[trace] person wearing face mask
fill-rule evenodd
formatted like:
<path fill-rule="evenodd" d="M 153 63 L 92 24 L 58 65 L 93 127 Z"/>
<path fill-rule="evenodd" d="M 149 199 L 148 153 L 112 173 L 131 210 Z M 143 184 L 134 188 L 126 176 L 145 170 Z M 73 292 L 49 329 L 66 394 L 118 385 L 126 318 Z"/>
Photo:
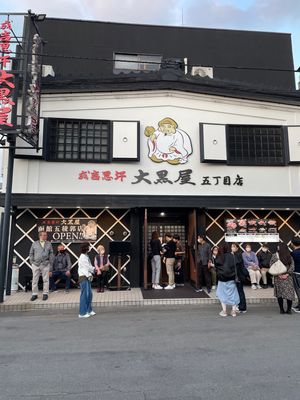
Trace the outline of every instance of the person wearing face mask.
<path fill-rule="evenodd" d="M 65 286 L 65 292 L 68 293 L 70 288 L 71 274 L 71 268 L 72 266 L 70 257 L 66 250 L 64 245 L 60 244 L 57 249 L 57 253 L 55 255 L 53 260 L 52 271 L 49 272 L 50 287 L 50 291 L 53 292 L 57 290 L 55 282 L 59 279 L 64 279 L 66 283 Z"/>
<path fill-rule="evenodd" d="M 105 254 L 105 247 L 102 245 L 98 245 L 97 250 L 98 254 L 95 256 L 94 261 L 94 265 L 96 273 L 97 279 L 97 292 L 103 293 L 104 291 L 104 287 L 107 286 L 108 282 L 108 273 L 110 265 L 109 258 L 109 256 Z"/>
<path fill-rule="evenodd" d="M 251 284 L 251 288 L 254 289 L 259 289 L 263 288 L 260 285 L 261 275 L 259 267 L 259 263 L 256 254 L 252 251 L 251 246 L 250 244 L 246 244 L 245 249 L 245 250 L 242 255 L 243 260 L 245 268 L 247 268 L 249 273 Z"/>
<path fill-rule="evenodd" d="M 257 258 L 259 263 L 260 271 L 262 276 L 263 286 L 264 289 L 268 288 L 267 279 L 267 273 L 270 267 L 270 262 L 272 255 L 273 254 L 269 251 L 269 247 L 267 243 L 263 243 L 261 250 L 257 253 Z"/>
<path fill-rule="evenodd" d="M 206 286 L 207 288 L 207 292 L 210 293 L 211 291 L 211 276 L 208 268 L 208 264 L 211 259 L 211 250 L 210 246 L 206 241 L 206 239 L 204 235 L 198 235 L 198 236 L 197 240 L 199 244 L 198 246 L 197 259 L 199 286 L 195 292 L 199 292 L 203 291 L 203 277 L 205 277 Z"/>

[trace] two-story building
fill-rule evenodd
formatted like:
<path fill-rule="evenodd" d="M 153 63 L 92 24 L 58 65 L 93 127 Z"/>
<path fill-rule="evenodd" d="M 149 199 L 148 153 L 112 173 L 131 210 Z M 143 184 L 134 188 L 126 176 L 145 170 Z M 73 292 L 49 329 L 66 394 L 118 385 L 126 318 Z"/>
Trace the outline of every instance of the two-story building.
<path fill-rule="evenodd" d="M 75 270 L 79 252 L 80 240 L 90 240 L 94 250 L 100 242 L 108 248 L 110 242 L 131 242 L 131 252 L 122 256 L 121 283 L 126 286 L 147 286 L 151 280 L 147 264 L 147 246 L 152 231 L 158 230 L 161 236 L 168 231 L 179 234 L 186 249 L 185 279 L 192 282 L 196 280 L 195 249 L 197 231 L 205 234 L 211 244 L 221 244 L 224 240 L 253 241 L 255 250 L 266 240 L 275 241 L 276 237 L 288 243 L 295 234 L 300 235 L 300 93 L 295 89 L 294 68 L 290 35 L 278 33 L 106 23 L 47 18 L 39 24 L 42 37 L 46 41 L 44 63 L 54 66 L 55 76 L 44 79 L 42 89 L 40 151 L 18 149 L 14 172 L 13 201 L 15 212 L 12 236 L 14 254 L 20 267 L 21 283 L 30 272 L 28 254 L 31 243 L 37 238 L 38 230 L 46 230 L 54 243 L 66 242 Z M 117 259 L 112 255 L 113 272 L 112 281 L 117 277 Z M 20 138 L 17 144 L 26 145 Z"/>

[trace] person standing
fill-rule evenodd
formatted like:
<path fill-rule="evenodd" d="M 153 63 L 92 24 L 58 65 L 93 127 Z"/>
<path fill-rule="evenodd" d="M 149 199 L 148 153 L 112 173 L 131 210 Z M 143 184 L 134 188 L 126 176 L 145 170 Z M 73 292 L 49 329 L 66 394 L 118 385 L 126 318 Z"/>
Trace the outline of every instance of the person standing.
<path fill-rule="evenodd" d="M 175 268 L 174 266 L 175 274 L 175 282 L 177 286 L 184 286 L 184 275 L 183 262 L 183 258 L 185 254 L 183 247 L 180 241 L 180 236 L 178 235 L 174 235 L 173 239 L 176 244 L 175 261 Z"/>
<path fill-rule="evenodd" d="M 211 254 L 211 258 L 208 263 L 208 266 L 211 277 L 212 286 L 212 290 L 215 290 L 216 288 L 217 279 L 216 268 L 216 264 L 218 261 L 219 256 L 220 258 L 220 250 L 218 246 L 213 246 L 211 250 L 212 256 Z"/>
<path fill-rule="evenodd" d="M 299 313 L 300 313 L 300 237 L 294 237 L 292 240 L 292 244 L 294 249 L 291 255 L 294 261 L 294 271 L 292 276 L 295 290 L 298 300 L 298 304 L 294 307 L 292 308 L 294 312 Z"/>
<path fill-rule="evenodd" d="M 242 255 L 243 260 L 245 268 L 247 268 L 249 273 L 251 284 L 251 288 L 255 290 L 256 289 L 261 289 L 260 283 L 261 275 L 259 267 L 259 263 L 256 254 L 252 251 L 251 246 L 250 244 L 246 244 L 245 249 L 245 250 Z"/>
<path fill-rule="evenodd" d="M 165 238 L 166 238 L 166 242 L 164 246 L 164 256 L 168 278 L 168 285 L 164 288 L 167 290 L 173 289 L 177 286 L 175 286 L 175 281 L 174 270 L 175 260 L 176 244 L 173 239 L 173 237 L 171 233 L 166 233 Z"/>
<path fill-rule="evenodd" d="M 294 292 L 293 278 L 292 277 L 294 270 L 294 262 L 290 252 L 286 244 L 280 242 L 277 248 L 277 253 L 273 254 L 270 262 L 270 266 L 279 259 L 286 267 L 287 271 L 283 274 L 274 277 L 274 296 L 277 297 L 278 302 L 280 310 L 280 314 L 291 314 L 292 303 L 295 297 Z M 284 309 L 284 298 L 287 302 L 287 307 L 286 312 Z"/>
<path fill-rule="evenodd" d="M 57 250 L 57 252 L 53 260 L 52 271 L 49 272 L 50 282 L 50 291 L 56 291 L 56 285 L 55 283 L 56 279 L 65 279 L 66 283 L 65 288 L 65 292 L 68 293 L 70 288 L 71 276 L 71 268 L 72 266 L 70 257 L 66 250 L 64 244 L 59 244 Z"/>
<path fill-rule="evenodd" d="M 198 273 L 199 285 L 197 289 L 196 288 L 196 292 L 200 292 L 203 291 L 203 277 L 205 277 L 206 286 L 207 288 L 207 292 L 210 293 L 211 291 L 211 276 L 208 267 L 209 260 L 211 260 L 211 250 L 210 246 L 206 241 L 206 239 L 204 235 L 198 235 L 197 242 L 198 240 L 198 250 L 197 259 Z"/>
<path fill-rule="evenodd" d="M 150 243 L 151 253 L 152 259 L 151 257 L 152 277 L 152 288 L 155 289 L 162 289 L 162 286 L 158 283 L 160 282 L 161 268 L 161 261 L 162 247 L 158 232 L 154 231 L 153 233 L 152 231 L 152 237 Z"/>
<path fill-rule="evenodd" d="M 92 309 L 92 293 L 91 284 L 93 277 L 94 268 L 92 265 L 87 253 L 89 252 L 90 248 L 89 243 L 84 243 L 81 247 L 81 254 L 78 261 L 78 271 L 80 287 L 81 291 L 80 295 L 79 318 L 87 318 L 96 314 Z"/>
<path fill-rule="evenodd" d="M 104 287 L 108 285 L 108 272 L 110 267 L 109 256 L 105 254 L 105 247 L 102 245 L 98 245 L 97 250 L 98 254 L 95 256 L 94 261 L 94 265 L 97 277 L 97 292 L 99 293 L 103 293 L 104 291 Z"/>
<path fill-rule="evenodd" d="M 43 283 L 43 296 L 42 298 L 44 301 L 48 299 L 49 289 L 49 273 L 52 269 L 53 257 L 53 250 L 52 245 L 47 239 L 47 232 L 41 231 L 39 234 L 39 240 L 35 241 L 30 248 L 29 257 L 30 265 L 31 263 L 33 277 L 32 278 L 32 294 L 31 301 L 35 301 L 38 297 L 38 283 L 40 275 L 42 275 Z"/>
<path fill-rule="evenodd" d="M 267 279 L 267 273 L 270 267 L 270 262 L 272 255 L 273 254 L 269 251 L 269 247 L 267 243 L 263 243 L 261 250 L 258 252 L 257 257 L 259 265 L 263 283 L 263 287 L 264 289 L 268 288 Z"/>
<path fill-rule="evenodd" d="M 218 280 L 216 295 L 221 302 L 222 310 L 219 314 L 220 316 L 225 317 L 227 316 L 227 305 L 232 306 L 231 315 L 236 318 L 238 307 L 239 302 L 240 304 L 240 299 L 236 283 L 237 271 L 236 273 L 235 249 L 236 245 L 232 244 L 230 249 L 229 245 L 225 244 L 224 249 L 224 253 L 223 257 L 217 256 L 215 260 L 215 264 Z"/>

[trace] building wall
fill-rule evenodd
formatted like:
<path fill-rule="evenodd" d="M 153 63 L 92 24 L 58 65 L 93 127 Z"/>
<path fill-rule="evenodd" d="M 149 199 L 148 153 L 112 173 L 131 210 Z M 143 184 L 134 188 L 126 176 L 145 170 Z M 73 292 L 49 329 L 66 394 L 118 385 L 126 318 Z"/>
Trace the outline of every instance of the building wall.
<path fill-rule="evenodd" d="M 296 165 L 276 167 L 229 166 L 225 164 L 200 163 L 199 123 L 231 124 L 295 125 L 300 124 L 300 107 L 293 106 L 187 93 L 162 91 L 160 92 L 144 92 L 104 94 L 59 94 L 43 96 L 41 116 L 45 118 L 54 117 L 59 118 L 100 119 L 132 121 L 140 121 L 140 161 L 128 161 L 108 163 L 97 163 L 49 162 L 33 159 L 17 159 L 15 165 L 13 193 L 70 194 L 75 193 L 96 194 L 147 194 L 152 195 L 157 194 L 175 196 L 201 195 L 232 196 L 300 196 L 300 168 Z M 147 141 L 144 131 L 147 126 L 152 126 L 156 129 L 159 121 L 166 117 L 170 117 L 176 121 L 179 128 L 189 135 L 192 143 L 193 151 L 185 164 L 171 165 L 166 162 L 156 163 L 149 159 Z M 127 178 L 122 182 L 91 179 L 91 171 L 101 173 L 107 170 L 112 172 L 124 170 Z M 179 170 L 192 169 L 191 180 L 194 184 L 181 184 L 180 180 L 175 182 L 179 176 Z M 157 181 L 157 171 L 166 170 L 170 181 L 163 184 Z M 135 185 L 140 169 L 149 174 L 147 177 L 152 183 L 143 181 Z M 242 185 L 232 185 L 238 174 L 243 179 Z M 232 182 L 230 186 L 222 184 L 224 176 L 229 176 Z M 88 172 L 88 179 L 79 179 L 80 172 Z M 210 177 L 211 185 L 203 185 L 204 177 Z M 220 176 L 220 182 L 216 184 L 215 176 Z"/>

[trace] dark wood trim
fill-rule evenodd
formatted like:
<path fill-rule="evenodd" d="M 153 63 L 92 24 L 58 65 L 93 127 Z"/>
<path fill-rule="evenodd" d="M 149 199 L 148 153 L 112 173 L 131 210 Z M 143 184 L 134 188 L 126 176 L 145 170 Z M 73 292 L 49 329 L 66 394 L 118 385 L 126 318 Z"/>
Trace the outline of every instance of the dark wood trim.
<path fill-rule="evenodd" d="M 136 208 L 130 209 L 130 228 L 131 246 L 132 248 L 130 264 L 129 279 L 132 287 L 139 287 L 141 282 L 140 272 L 141 268 L 140 269 L 142 259 L 141 254 L 141 245 L 142 238 L 141 231 L 140 210 Z"/>
<path fill-rule="evenodd" d="M 222 209 L 227 208 L 258 209 L 262 208 L 273 209 L 283 209 L 287 208 L 300 210 L 300 196 L 295 196 L 291 197 L 285 196 L 281 197 L 269 196 L 203 196 L 179 196 L 157 195 L 99 195 L 95 194 L 91 195 L 79 194 L 52 194 L 20 193 L 12 195 L 13 206 L 17 206 L 23 208 L 48 208 L 46 207 L 69 208 L 81 207 L 88 208 L 105 208 L 103 207 L 118 208 L 152 207 L 167 208 L 165 207 L 185 208 L 211 208 Z M 5 193 L 0 193 L 0 206 L 4 206 Z"/>

